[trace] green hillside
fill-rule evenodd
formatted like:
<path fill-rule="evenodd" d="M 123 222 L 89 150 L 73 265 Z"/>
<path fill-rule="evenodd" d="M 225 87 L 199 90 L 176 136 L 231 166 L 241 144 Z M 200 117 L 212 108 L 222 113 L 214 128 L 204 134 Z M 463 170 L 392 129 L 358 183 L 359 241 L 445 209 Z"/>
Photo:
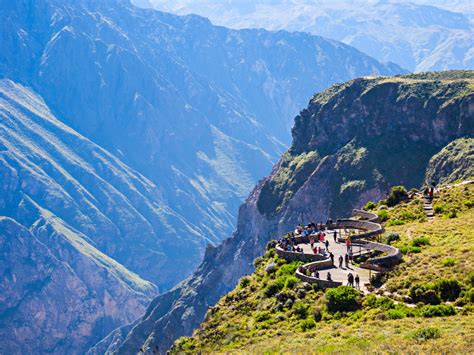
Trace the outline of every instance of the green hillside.
<path fill-rule="evenodd" d="M 387 200 L 367 205 L 385 219 L 386 232 L 384 240 L 390 239 L 404 254 L 403 261 L 390 272 L 373 280 L 376 287 L 372 293 L 364 295 L 348 286 L 323 291 L 300 280 L 293 275 L 300 262 L 289 263 L 276 256 L 273 248 L 255 260 L 256 272 L 243 278 L 235 289 L 220 299 L 217 305 L 208 311 L 204 321 L 191 337 L 179 338 L 172 349 L 172 353 L 219 352 L 356 352 L 397 352 L 401 351 L 422 352 L 434 351 L 440 352 L 468 353 L 473 351 L 474 318 L 474 218 L 474 183 L 441 189 L 433 200 L 435 219 L 428 222 L 423 213 L 422 195 L 414 194 L 409 200 L 387 208 Z"/>

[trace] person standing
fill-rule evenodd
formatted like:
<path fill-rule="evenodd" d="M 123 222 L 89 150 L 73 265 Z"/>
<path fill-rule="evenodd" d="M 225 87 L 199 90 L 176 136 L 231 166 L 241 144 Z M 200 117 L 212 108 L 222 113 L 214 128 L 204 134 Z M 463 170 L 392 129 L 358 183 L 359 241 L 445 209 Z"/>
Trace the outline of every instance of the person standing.
<path fill-rule="evenodd" d="M 343 266 L 343 257 L 341 254 L 339 257 L 339 268 L 342 268 Z"/>
<path fill-rule="evenodd" d="M 331 252 L 329 253 L 332 264 L 334 265 L 334 254 Z"/>
<path fill-rule="evenodd" d="M 329 242 L 326 238 L 325 242 L 326 250 L 330 251 L 329 250 Z"/>
<path fill-rule="evenodd" d="M 360 279 L 358 274 L 356 274 L 355 279 L 355 284 L 357 289 L 360 289 Z"/>
<path fill-rule="evenodd" d="M 334 243 L 337 243 L 337 232 L 338 231 L 334 230 L 333 235 Z"/>
<path fill-rule="evenodd" d="M 347 253 L 345 255 L 345 265 L 348 269 L 349 263 L 349 257 Z"/>

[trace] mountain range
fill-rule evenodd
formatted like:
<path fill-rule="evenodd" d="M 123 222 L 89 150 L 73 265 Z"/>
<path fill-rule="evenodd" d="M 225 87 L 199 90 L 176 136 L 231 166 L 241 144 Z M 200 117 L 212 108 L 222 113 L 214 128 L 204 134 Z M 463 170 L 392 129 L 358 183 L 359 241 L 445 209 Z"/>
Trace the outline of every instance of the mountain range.
<path fill-rule="evenodd" d="M 320 91 L 334 83 L 365 75 L 390 75 L 405 72 L 396 64 L 384 64 L 343 43 L 303 33 L 271 32 L 264 30 L 233 30 L 213 25 L 206 19 L 195 15 L 180 16 L 135 7 L 127 1 L 46 0 L 42 1 L 5 1 L 1 3 L 0 100 L 0 184 L 1 290 L 0 329 L 3 351 L 10 353 L 83 352 L 113 329 L 139 317 L 154 296 L 171 288 L 191 274 L 206 253 L 233 231 L 238 207 L 257 180 L 268 173 L 288 144 L 293 117 L 315 91 Z"/>
<path fill-rule="evenodd" d="M 171 2 L 160 0 L 133 0 L 138 4 L 180 14 L 195 13 L 209 18 L 213 23 L 233 28 L 261 28 L 276 30 L 302 31 L 338 40 L 350 45 L 381 61 L 392 61 L 413 72 L 454 69 L 471 69 L 474 64 L 474 32 L 473 28 L 474 8 L 472 1 L 360 1 L 356 0 L 344 1 L 325 1 L 288 0 L 270 1 L 265 0 L 251 1 L 215 1 L 211 0 L 200 2 L 185 0 Z"/>

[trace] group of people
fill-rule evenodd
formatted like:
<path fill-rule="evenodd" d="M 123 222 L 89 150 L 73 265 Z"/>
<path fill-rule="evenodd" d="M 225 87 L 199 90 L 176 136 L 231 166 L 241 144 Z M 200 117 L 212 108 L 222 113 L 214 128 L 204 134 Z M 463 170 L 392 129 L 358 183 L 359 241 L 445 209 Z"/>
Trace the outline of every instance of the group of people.
<path fill-rule="evenodd" d="M 360 289 L 360 279 L 358 275 L 356 274 L 355 278 L 354 275 L 351 273 L 349 273 L 348 276 L 348 280 L 347 285 L 350 286 L 355 287 L 355 288 Z M 355 286 L 354 286 L 354 282 L 355 282 Z"/>

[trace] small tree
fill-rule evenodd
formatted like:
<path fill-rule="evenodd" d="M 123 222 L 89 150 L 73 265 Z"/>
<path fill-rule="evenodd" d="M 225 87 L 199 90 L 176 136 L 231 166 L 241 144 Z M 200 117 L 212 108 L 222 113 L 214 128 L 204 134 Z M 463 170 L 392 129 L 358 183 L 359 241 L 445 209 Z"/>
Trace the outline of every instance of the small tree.
<path fill-rule="evenodd" d="M 395 206 L 396 205 L 402 201 L 408 199 L 408 194 L 406 189 L 402 186 L 394 186 L 387 197 L 386 202 L 389 207 Z"/>

